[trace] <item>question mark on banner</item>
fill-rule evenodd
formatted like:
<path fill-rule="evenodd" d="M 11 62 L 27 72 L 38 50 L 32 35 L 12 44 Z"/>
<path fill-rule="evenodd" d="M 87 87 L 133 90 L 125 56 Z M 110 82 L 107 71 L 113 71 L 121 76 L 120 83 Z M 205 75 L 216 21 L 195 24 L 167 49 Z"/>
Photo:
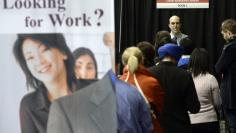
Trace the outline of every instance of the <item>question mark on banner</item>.
<path fill-rule="evenodd" d="M 98 20 L 100 20 L 100 19 L 103 15 L 104 13 L 102 9 L 97 9 L 94 11 L 95 15 L 98 15 Z M 98 21 L 97 26 L 100 26 L 102 24 L 99 22 Z"/>

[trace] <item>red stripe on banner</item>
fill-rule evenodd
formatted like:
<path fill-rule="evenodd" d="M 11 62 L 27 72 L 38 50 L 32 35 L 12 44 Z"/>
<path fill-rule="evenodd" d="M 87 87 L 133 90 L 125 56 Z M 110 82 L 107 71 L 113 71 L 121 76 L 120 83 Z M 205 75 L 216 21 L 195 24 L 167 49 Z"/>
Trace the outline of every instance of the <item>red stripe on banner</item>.
<path fill-rule="evenodd" d="M 156 0 L 156 3 L 209 3 L 209 0 Z"/>

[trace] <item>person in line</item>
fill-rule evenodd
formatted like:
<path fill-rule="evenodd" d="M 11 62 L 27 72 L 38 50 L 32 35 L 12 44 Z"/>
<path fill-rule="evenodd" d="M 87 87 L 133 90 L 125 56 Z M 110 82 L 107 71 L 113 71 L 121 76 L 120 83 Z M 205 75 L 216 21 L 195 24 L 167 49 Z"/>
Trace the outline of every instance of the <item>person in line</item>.
<path fill-rule="evenodd" d="M 187 71 L 177 67 L 177 63 L 183 53 L 183 49 L 175 44 L 168 43 L 158 49 L 158 53 L 161 60 L 159 64 L 150 68 L 149 70 L 155 77 L 155 78 L 159 80 L 160 84 L 164 91 L 164 99 L 163 108 L 160 114 L 160 122 L 163 129 L 164 133 L 178 133 L 176 132 L 185 133 L 191 133 L 191 125 L 189 116 L 188 111 L 192 113 L 197 113 L 200 108 L 200 104 L 197 95 L 193 80 L 191 74 L 187 72 Z"/>
<path fill-rule="evenodd" d="M 219 133 L 219 124 L 217 116 L 216 109 L 220 109 L 221 105 L 221 101 L 219 87 L 218 83 L 216 79 L 213 75 L 209 73 L 209 56 L 207 51 L 203 48 L 197 48 L 195 49 L 194 49 L 190 57 L 189 66 L 188 64 L 188 69 L 192 74 L 192 75 L 196 89 L 201 106 L 200 110 L 198 113 L 194 114 L 189 114 L 192 126 L 192 133 Z"/>
<path fill-rule="evenodd" d="M 180 29 L 181 29 L 181 24 L 180 17 L 179 17 L 175 15 L 174 15 L 170 17 L 169 20 L 169 24 L 171 39 L 177 41 L 175 42 L 179 45 L 180 40 L 186 37 L 188 37 L 188 35 L 182 33 Z"/>
<path fill-rule="evenodd" d="M 215 66 L 216 72 L 220 75 L 221 79 L 221 83 L 220 87 L 221 89 L 222 105 L 224 110 L 225 116 L 227 120 L 229 125 L 229 129 L 231 133 L 236 133 L 236 70 L 236 51 L 236 21 L 233 19 L 227 19 L 222 22 L 221 28 L 221 32 L 223 36 L 223 37 L 227 43 L 224 46 L 222 53 Z"/>
<path fill-rule="evenodd" d="M 158 64 L 160 60 L 158 56 L 158 51 L 159 47 L 163 46 L 164 44 L 171 43 L 176 43 L 176 41 L 172 40 L 169 32 L 164 30 L 162 31 L 158 31 L 155 36 L 155 60 L 154 58 L 155 65 L 159 65 Z"/>
<path fill-rule="evenodd" d="M 137 45 L 138 48 L 142 51 L 143 55 L 143 65 L 147 68 L 152 66 L 156 63 L 154 63 L 155 54 L 155 50 L 154 46 L 150 43 L 146 41 L 142 41 L 144 42 L 139 42 Z"/>
<path fill-rule="evenodd" d="M 122 61 L 124 66 L 123 73 L 120 78 L 122 80 L 135 86 L 139 90 L 141 94 L 143 94 L 144 99 L 146 99 L 146 103 L 149 105 L 154 127 L 154 133 L 162 133 L 162 128 L 161 130 L 159 119 L 159 115 L 161 111 L 163 105 L 163 101 L 164 93 L 161 87 L 160 86 L 159 81 L 154 78 L 143 65 L 142 63 L 143 59 L 143 55 L 141 51 L 136 47 L 130 47 L 126 49 L 125 50 L 122 55 Z"/>
<path fill-rule="evenodd" d="M 112 68 L 102 79 L 91 85 L 84 88 L 69 96 L 64 97 L 57 100 L 53 102 L 50 109 L 47 133 L 113 133 L 150 133 L 153 129 L 151 119 L 148 108 L 143 98 L 135 88 L 117 79 L 114 73 L 115 68 L 114 57 L 114 33 L 106 33 L 104 36 L 104 41 L 105 45 L 109 48 L 111 56 L 112 64 Z"/>
<path fill-rule="evenodd" d="M 17 61 L 24 73 L 26 77 L 26 82 L 28 87 L 34 90 L 34 91 L 24 96 L 21 101 L 20 108 L 20 115 L 21 133 L 46 133 L 47 121 L 48 119 L 49 107 L 52 101 L 61 97 L 68 95 L 76 90 L 76 80 L 73 69 L 74 62 L 72 54 L 66 44 L 65 37 L 61 34 L 18 34 L 17 39 L 15 42 L 13 49 L 14 55 Z"/>
<path fill-rule="evenodd" d="M 162 30 L 163 31 L 158 31 L 155 36 L 155 48 L 157 52 L 159 48 L 159 47 L 163 46 L 165 44 L 170 43 L 174 43 L 174 42 L 171 38 L 170 33 L 168 31 Z"/>
<path fill-rule="evenodd" d="M 73 56 L 75 60 L 75 70 L 76 78 L 79 79 L 97 79 L 97 62 L 95 58 L 94 54 L 89 48 L 81 47 L 73 51 Z"/>
<path fill-rule="evenodd" d="M 187 70 L 188 65 L 190 57 L 191 54 L 195 46 L 191 39 L 188 37 L 184 37 L 186 38 L 181 39 L 179 43 L 180 46 L 184 49 L 184 53 L 183 54 L 178 62 L 177 66 L 186 70 Z"/>

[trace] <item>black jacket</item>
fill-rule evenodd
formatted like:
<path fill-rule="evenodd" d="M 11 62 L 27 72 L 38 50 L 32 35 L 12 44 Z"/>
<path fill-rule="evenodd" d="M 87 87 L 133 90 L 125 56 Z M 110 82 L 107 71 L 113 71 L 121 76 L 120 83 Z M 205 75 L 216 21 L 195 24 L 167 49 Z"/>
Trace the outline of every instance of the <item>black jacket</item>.
<path fill-rule="evenodd" d="M 221 84 L 220 86 L 221 90 L 222 104 L 225 108 L 230 109 L 236 109 L 236 39 L 234 39 L 228 43 L 224 48 L 220 57 L 217 62 L 215 66 L 216 70 L 217 73 L 220 74 L 221 80 Z"/>
<path fill-rule="evenodd" d="M 190 119 L 188 113 L 188 111 L 192 113 L 196 113 L 199 112 L 200 108 L 200 104 L 197 95 L 194 83 L 191 75 L 187 71 L 177 67 L 176 65 L 170 62 L 161 62 L 156 66 L 154 66 L 149 69 L 152 74 L 160 81 L 160 84 L 163 89 L 165 93 L 164 100 L 163 109 L 161 113 L 161 117 L 160 120 L 164 133 L 173 133 L 177 132 L 184 133 L 191 133 L 191 128 Z"/>
<path fill-rule="evenodd" d="M 24 96 L 21 102 L 20 109 L 20 117 L 21 129 L 22 133 L 46 133 L 46 128 L 49 111 L 50 102 L 49 101 L 46 95 L 46 92 L 41 89 L 40 89 L 36 91 L 28 94 Z"/>

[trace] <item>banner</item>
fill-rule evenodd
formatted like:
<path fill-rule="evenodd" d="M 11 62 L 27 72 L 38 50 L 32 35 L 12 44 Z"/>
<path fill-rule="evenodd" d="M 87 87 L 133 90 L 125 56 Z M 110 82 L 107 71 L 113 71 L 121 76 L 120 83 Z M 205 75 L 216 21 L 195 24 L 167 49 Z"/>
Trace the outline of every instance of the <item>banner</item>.
<path fill-rule="evenodd" d="M 181 9 L 192 8 L 190 9 L 199 8 L 209 8 L 209 0 L 156 0 L 156 8 L 159 9 L 172 9 L 181 8 L 179 9 L 183 8 Z"/>
<path fill-rule="evenodd" d="M 17 39 L 18 34 L 55 34 L 59 33 L 64 36 L 66 43 L 70 50 L 72 52 L 81 47 L 91 50 L 95 58 L 96 69 L 97 78 L 100 79 L 112 66 L 111 57 L 113 57 L 110 53 L 109 48 L 104 44 L 103 39 L 104 33 L 109 32 L 114 32 L 114 0 L 101 0 L 97 1 L 91 0 L 0 0 L 0 16 L 1 20 L 0 27 L 0 63 L 1 67 L 0 72 L 0 82 L 1 86 L 0 101 L 1 110 L 0 111 L 0 133 L 20 133 L 21 131 L 20 127 L 19 114 L 20 103 L 23 96 L 29 93 L 26 84 L 26 76 L 14 56 L 13 51 L 13 47 Z M 45 71 L 49 68 L 45 68 L 40 71 Z"/>

